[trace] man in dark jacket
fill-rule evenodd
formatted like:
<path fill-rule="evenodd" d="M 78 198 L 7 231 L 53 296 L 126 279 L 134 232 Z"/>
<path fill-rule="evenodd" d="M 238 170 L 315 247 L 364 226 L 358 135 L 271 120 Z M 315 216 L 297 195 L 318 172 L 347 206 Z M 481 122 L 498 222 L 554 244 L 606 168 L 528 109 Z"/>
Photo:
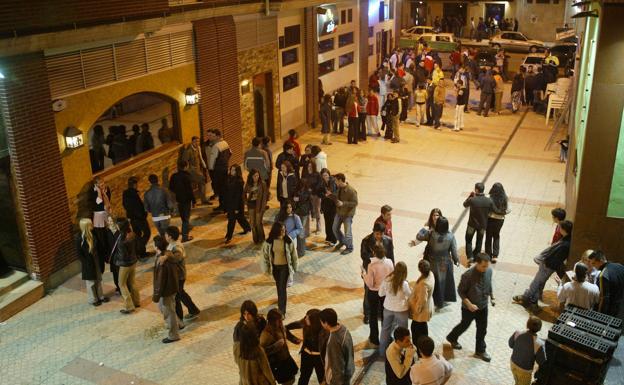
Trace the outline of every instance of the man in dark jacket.
<path fill-rule="evenodd" d="M 334 106 L 335 118 L 333 121 L 333 134 L 344 134 L 344 123 L 345 109 L 347 101 L 347 95 L 345 92 L 344 88 L 340 87 L 334 96 Z"/>
<path fill-rule="evenodd" d="M 463 206 L 470 209 L 468 223 L 465 235 L 466 249 L 466 255 L 469 263 L 473 261 L 473 253 L 480 253 L 484 234 L 487 225 L 489 212 L 494 208 L 494 204 L 490 198 L 484 195 L 484 184 L 479 182 L 475 184 L 475 188 L 468 198 L 464 201 Z M 472 242 L 475 232 L 477 233 L 475 249 L 472 248 Z"/>
<path fill-rule="evenodd" d="M 268 155 L 261 147 L 262 143 L 262 139 L 258 137 L 252 139 L 251 148 L 245 153 L 244 158 L 244 166 L 247 171 L 251 171 L 252 169 L 256 169 L 259 173 L 262 180 L 266 183 L 269 176 L 269 171 L 272 166 L 270 163 Z"/>
<path fill-rule="evenodd" d="M 538 300 L 542 298 L 543 289 L 550 276 L 556 272 L 560 276 L 565 275 L 565 262 L 569 254 L 573 224 L 568 219 L 560 222 L 560 230 L 563 236 L 560 240 L 547 248 L 538 256 L 533 260 L 539 265 L 538 271 L 528 288 L 523 295 L 517 295 L 513 297 L 513 301 L 529 308 L 533 311 L 539 311 Z"/>
<path fill-rule="evenodd" d="M 382 246 L 385 251 L 386 257 L 394 262 L 394 251 L 393 242 L 391 238 L 384 234 L 387 227 L 381 222 L 375 222 L 372 233 L 363 238 L 360 249 L 363 269 L 366 272 L 371 259 L 374 255 L 373 251 L 376 246 Z M 364 286 L 364 295 L 363 305 L 364 315 L 364 323 L 368 323 L 369 306 L 368 297 L 368 288 L 366 284 Z"/>
<path fill-rule="evenodd" d="M 190 228 L 189 224 L 190 220 L 191 207 L 195 200 L 192 187 L 191 177 L 187 170 L 188 164 L 185 160 L 178 162 L 178 171 L 171 176 L 169 186 L 170 191 L 174 193 L 178 207 L 179 214 L 182 221 L 182 240 L 184 243 L 193 239 L 189 234 Z"/>
<path fill-rule="evenodd" d="M 290 162 L 293 167 L 295 175 L 299 178 L 299 164 L 298 160 L 295 155 L 293 143 L 289 142 L 285 142 L 283 145 L 283 152 L 277 156 L 275 166 L 279 173 L 281 165 L 286 159 Z"/>
<path fill-rule="evenodd" d="M 621 309 L 624 296 L 624 266 L 618 263 L 608 262 L 604 254 L 600 251 L 595 251 L 588 256 L 590 264 L 596 269 L 601 271 L 596 279 L 600 290 L 600 300 L 596 310 L 602 313 L 615 317 L 620 317 Z"/>
<path fill-rule="evenodd" d="M 219 197 L 219 206 L 213 211 L 218 212 L 224 211 L 225 200 L 229 162 L 232 152 L 227 142 L 222 137 L 221 131 L 217 129 L 213 129 L 208 132 L 207 138 L 212 143 L 208 157 L 208 168 L 212 183 L 214 191 Z"/>
<path fill-rule="evenodd" d="M 179 321 L 175 311 L 175 298 L 178 291 L 178 266 L 174 261 L 170 260 L 161 261 L 157 258 L 154 265 L 153 284 L 153 291 L 152 302 L 157 303 L 167 325 L 168 329 L 168 336 L 161 342 L 168 343 L 174 342 L 180 339 L 178 331 L 180 327 Z M 162 236 L 155 236 L 154 241 L 159 256 L 168 253 L 172 252 L 167 250 L 167 243 Z"/>
<path fill-rule="evenodd" d="M 483 78 L 480 82 L 481 92 L 480 101 L 477 115 L 481 115 L 482 110 L 485 108 L 483 116 L 487 118 L 489 110 L 490 109 L 494 93 L 496 86 L 496 82 L 492 76 L 491 71 L 488 70 Z"/>
<path fill-rule="evenodd" d="M 151 185 L 150 189 L 144 193 L 144 204 L 145 210 L 151 214 L 154 225 L 161 236 L 164 236 L 165 230 L 169 225 L 170 215 L 172 207 L 168 192 L 159 185 L 158 175 L 152 174 L 148 178 Z"/>
<path fill-rule="evenodd" d="M 123 192 L 122 199 L 123 206 L 126 212 L 126 215 L 130 222 L 137 239 L 137 253 L 140 258 L 147 258 L 146 245 L 150 238 L 151 233 L 149 225 L 147 221 L 147 214 L 142 201 L 137 190 L 138 179 L 135 177 L 130 177 L 128 180 L 128 188 Z"/>

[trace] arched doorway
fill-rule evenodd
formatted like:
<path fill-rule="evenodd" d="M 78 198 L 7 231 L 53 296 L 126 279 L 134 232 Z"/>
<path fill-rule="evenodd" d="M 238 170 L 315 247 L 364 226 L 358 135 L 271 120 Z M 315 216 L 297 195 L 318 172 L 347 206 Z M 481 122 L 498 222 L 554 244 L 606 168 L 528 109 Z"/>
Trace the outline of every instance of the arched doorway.
<path fill-rule="evenodd" d="M 169 142 L 178 142 L 180 138 L 180 129 L 178 115 L 178 102 L 168 96 L 151 92 L 142 92 L 125 97 L 106 110 L 89 129 L 87 136 L 92 170 L 94 174 L 120 164 L 132 158 L 146 154 Z"/>

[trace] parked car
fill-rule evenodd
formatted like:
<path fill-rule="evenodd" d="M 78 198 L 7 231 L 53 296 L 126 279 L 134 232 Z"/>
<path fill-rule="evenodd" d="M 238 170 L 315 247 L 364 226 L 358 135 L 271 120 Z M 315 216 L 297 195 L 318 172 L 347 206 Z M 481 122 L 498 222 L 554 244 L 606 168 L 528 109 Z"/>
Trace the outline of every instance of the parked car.
<path fill-rule="evenodd" d="M 541 68 L 543 64 L 546 57 L 547 56 L 543 53 L 529 53 L 524 59 L 520 66 L 524 68 L 528 71 L 528 67 L 531 66 L 533 67 L 533 72 L 537 72 L 538 68 Z"/>
<path fill-rule="evenodd" d="M 474 60 L 480 69 L 484 69 L 489 70 L 496 66 L 496 60 L 495 56 L 497 51 L 491 50 L 479 50 L 475 56 Z"/>
<path fill-rule="evenodd" d="M 559 67 L 564 67 L 569 66 L 573 68 L 574 66 L 574 61 L 576 54 L 577 46 L 575 43 L 565 42 L 556 42 L 550 49 L 551 53 L 559 59 Z"/>
<path fill-rule="evenodd" d="M 431 33 L 435 32 L 434 27 L 428 26 L 412 26 L 412 27 L 404 29 L 401 30 L 401 37 L 409 38 L 413 38 L 417 39 L 422 35 L 426 33 Z"/>
<path fill-rule="evenodd" d="M 537 40 L 532 40 L 528 38 L 523 34 L 519 32 L 508 31 L 504 31 L 497 34 L 490 39 L 490 46 L 495 49 L 499 49 L 502 48 L 509 51 L 522 52 L 529 52 L 534 53 L 544 49 L 544 42 Z"/>
<path fill-rule="evenodd" d="M 400 38 L 400 47 L 408 48 L 413 47 L 416 45 L 419 39 L 423 39 L 426 44 L 432 49 L 439 52 L 451 52 L 457 47 L 459 43 L 455 41 L 455 39 L 452 33 L 425 33 L 417 39 L 411 38 Z"/>

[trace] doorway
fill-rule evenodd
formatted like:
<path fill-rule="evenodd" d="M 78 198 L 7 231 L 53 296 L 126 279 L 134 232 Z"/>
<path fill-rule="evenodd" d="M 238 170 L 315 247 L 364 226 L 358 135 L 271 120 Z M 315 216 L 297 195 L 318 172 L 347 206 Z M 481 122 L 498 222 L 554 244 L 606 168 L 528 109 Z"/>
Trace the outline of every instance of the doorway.
<path fill-rule="evenodd" d="M 275 140 L 274 127 L 273 89 L 272 72 L 265 72 L 267 73 L 258 74 L 253 77 L 254 116 L 256 132 L 255 130 L 256 137 L 262 137 L 269 136 L 273 141 Z"/>
<path fill-rule="evenodd" d="M 410 4 L 410 19 L 411 25 L 418 26 L 427 25 L 427 4 L 423 1 L 412 1 Z"/>
<path fill-rule="evenodd" d="M 11 173 L 10 158 L 8 156 L 0 158 L 0 210 L 3 214 L 3 219 L 0 223 L 0 276 L 2 271 L 7 266 L 22 271 L 26 271 L 26 262 L 23 250 L 17 217 L 17 209 L 14 199 L 15 187 Z"/>
<path fill-rule="evenodd" d="M 485 17 L 486 23 L 491 18 L 495 19 L 499 23 L 504 19 L 505 11 L 505 4 L 493 3 L 485 3 Z"/>

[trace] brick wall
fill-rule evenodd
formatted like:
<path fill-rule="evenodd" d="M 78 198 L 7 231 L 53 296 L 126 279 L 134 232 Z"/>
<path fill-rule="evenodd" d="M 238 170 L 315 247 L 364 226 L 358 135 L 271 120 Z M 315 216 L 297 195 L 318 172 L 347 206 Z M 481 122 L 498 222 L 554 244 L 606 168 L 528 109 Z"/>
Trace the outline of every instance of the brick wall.
<path fill-rule="evenodd" d="M 241 129 L 240 96 L 238 76 L 238 65 L 235 24 L 232 16 L 225 16 L 216 18 L 204 19 L 193 22 L 196 48 L 196 61 L 197 81 L 201 90 L 200 107 L 200 118 L 203 135 L 208 129 L 217 128 L 221 130 L 232 151 L 232 162 L 242 162 L 243 148 Z"/>
<path fill-rule="evenodd" d="M 18 198 L 22 208 L 27 245 L 31 263 L 29 271 L 39 279 L 44 280 L 51 275 L 76 259 L 72 236 L 72 228 L 53 113 L 51 109 L 51 98 L 46 69 L 42 53 L 38 53 L 3 59 L 1 63 L 5 79 L 0 82 L 0 104 L 5 121 L 12 163 L 15 171 Z"/>

